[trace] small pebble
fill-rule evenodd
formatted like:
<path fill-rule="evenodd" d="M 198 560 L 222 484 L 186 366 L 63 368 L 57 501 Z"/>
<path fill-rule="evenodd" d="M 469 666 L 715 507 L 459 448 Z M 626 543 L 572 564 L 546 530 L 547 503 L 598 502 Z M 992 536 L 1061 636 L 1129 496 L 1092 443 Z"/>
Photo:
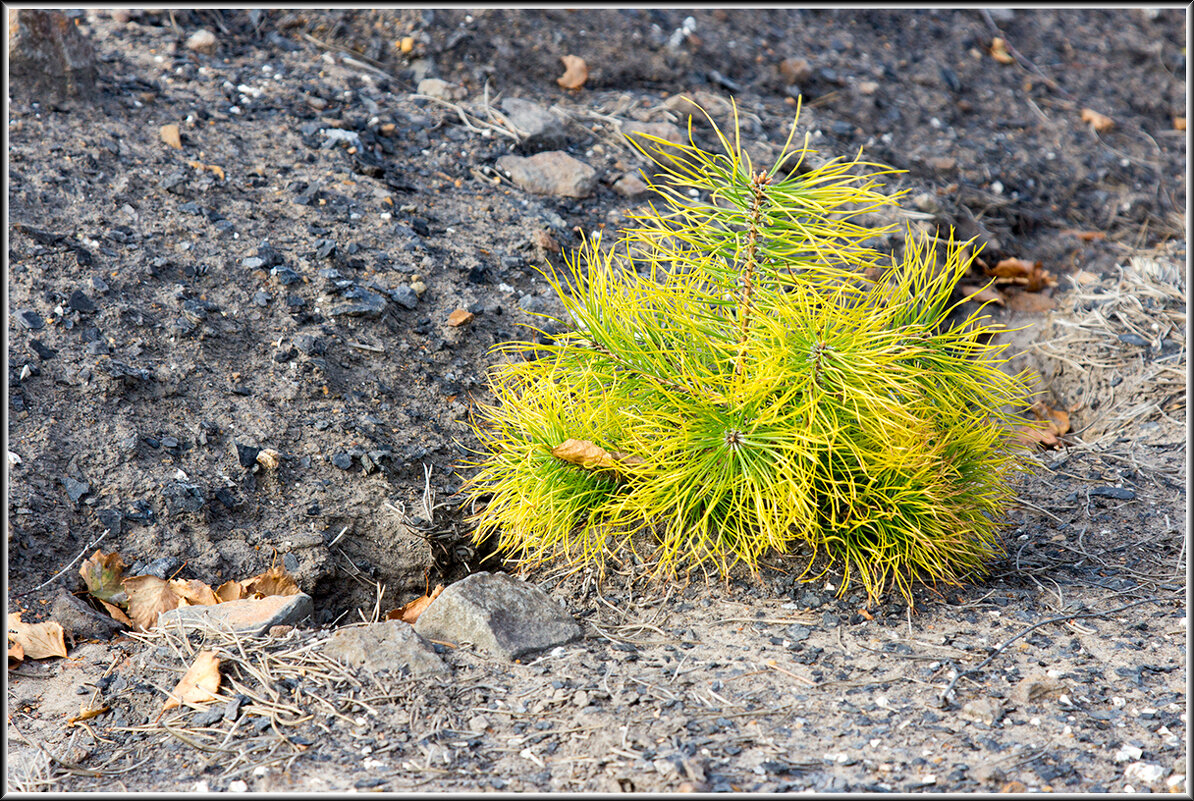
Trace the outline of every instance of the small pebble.
<path fill-rule="evenodd" d="M 350 469 L 352 465 L 352 458 L 348 453 L 341 452 L 331 456 L 331 463 L 338 468 L 344 470 Z"/>
<path fill-rule="evenodd" d="M 32 330 L 38 330 L 44 327 L 44 320 L 36 311 L 30 310 L 19 310 L 16 314 L 17 320 L 26 328 Z"/>

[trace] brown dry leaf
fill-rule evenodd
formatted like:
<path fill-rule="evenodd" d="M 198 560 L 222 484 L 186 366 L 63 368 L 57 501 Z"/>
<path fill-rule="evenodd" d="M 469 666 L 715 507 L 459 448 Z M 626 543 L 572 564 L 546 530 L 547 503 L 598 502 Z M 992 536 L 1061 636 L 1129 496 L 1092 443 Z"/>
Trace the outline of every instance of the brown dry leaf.
<path fill-rule="evenodd" d="M 962 292 L 964 296 L 962 301 L 971 301 L 979 303 L 985 303 L 989 301 L 1001 306 L 1005 305 L 1004 295 L 992 286 L 960 285 L 959 288 Z"/>
<path fill-rule="evenodd" d="M 160 126 L 159 135 L 162 141 L 169 146 L 176 149 L 181 149 L 180 131 L 178 125 L 172 124 Z"/>
<path fill-rule="evenodd" d="M 103 602 L 111 602 L 113 598 L 121 595 L 124 591 L 121 581 L 125 564 L 119 554 L 115 552 L 105 554 L 98 549 L 80 565 L 79 573 L 88 590 L 89 594 Z"/>
<path fill-rule="evenodd" d="M 100 600 L 101 604 L 111 617 L 121 623 L 122 623 L 133 629 L 134 625 L 131 620 L 121 608 L 107 601 Z"/>
<path fill-rule="evenodd" d="M 24 660 L 24 650 L 19 642 L 13 642 L 8 647 L 8 662 L 10 668 L 17 664 Z"/>
<path fill-rule="evenodd" d="M 67 725 L 72 726 L 78 722 L 92 719 L 111 710 L 110 706 L 104 706 L 89 708 L 81 708 L 79 714 L 68 718 Z"/>
<path fill-rule="evenodd" d="M 568 439 L 551 450 L 552 456 L 587 469 L 614 469 L 618 468 L 618 463 L 609 452 L 590 441 L 584 440 Z"/>
<path fill-rule="evenodd" d="M 241 582 L 247 597 L 257 594 L 264 596 L 276 595 L 283 596 L 298 594 L 300 590 L 296 582 L 282 566 L 275 566 L 263 573 Z"/>
<path fill-rule="evenodd" d="M 998 262 L 996 266 L 985 270 L 986 274 L 995 278 L 997 283 L 1004 284 L 1010 283 L 1020 287 L 1026 291 L 1035 292 L 1047 287 L 1056 286 L 1057 282 L 1051 273 L 1043 269 L 1042 262 L 1031 262 L 1018 258 L 1007 258 Z"/>
<path fill-rule="evenodd" d="M 209 585 L 204 582 L 193 580 L 170 580 L 175 593 L 181 598 L 179 606 L 214 605 L 221 602 L 219 598 Z"/>
<path fill-rule="evenodd" d="M 588 68 L 586 63 L 582 58 L 572 55 L 566 55 L 562 57 L 566 72 L 557 80 L 558 85 L 566 89 L 581 89 L 588 77 Z"/>
<path fill-rule="evenodd" d="M 59 623 L 51 621 L 42 623 L 30 624 L 21 621 L 22 611 L 8 614 L 8 639 L 21 649 L 22 659 L 40 659 L 54 656 L 67 657 L 63 628 Z M 10 657 L 13 650 L 10 646 Z"/>
<path fill-rule="evenodd" d="M 1053 309 L 1056 305 L 1053 298 L 1036 292 L 1022 292 L 1010 292 L 1007 297 L 1007 307 L 1017 312 L 1033 314 L 1040 314 Z"/>
<path fill-rule="evenodd" d="M 1175 116 L 1173 119 L 1173 126 L 1175 130 L 1180 131 L 1186 131 L 1186 117 L 1179 117 Z"/>
<path fill-rule="evenodd" d="M 1114 121 L 1109 117 L 1089 108 L 1084 108 L 1081 112 L 1081 118 L 1082 122 L 1087 123 L 1097 132 L 1103 132 L 1108 130 L 1114 126 Z"/>
<path fill-rule="evenodd" d="M 155 626 L 159 613 L 178 608 L 181 600 L 172 583 L 152 575 L 142 575 L 123 579 L 123 585 L 128 596 L 128 617 L 137 629 L 146 631 Z"/>
<path fill-rule="evenodd" d="M 444 585 L 437 584 L 432 591 L 408 603 L 399 609 L 391 610 L 386 616 L 386 620 L 401 620 L 413 625 L 422 613 L 444 590 Z"/>
<path fill-rule="evenodd" d="M 1039 402 L 1033 406 L 1033 412 L 1037 415 L 1038 419 L 1047 422 L 1052 433 L 1059 435 L 1067 433 L 1070 429 L 1070 418 L 1068 413 L 1063 410 L 1051 408 L 1043 402 Z"/>
<path fill-rule="evenodd" d="M 1029 276 L 1033 269 L 1033 263 L 1023 259 L 1017 258 L 1006 258 L 999 261 L 995 267 L 987 270 L 987 274 L 997 278 L 1020 278 Z"/>
<path fill-rule="evenodd" d="M 470 322 L 474 319 L 475 315 L 471 312 L 465 309 L 457 308 L 449 316 L 447 321 L 450 326 L 457 327 L 464 325 Z"/>
<path fill-rule="evenodd" d="M 245 598 L 246 594 L 244 586 L 239 581 L 231 580 L 223 583 L 214 591 L 220 602 L 224 602 L 238 600 Z"/>
<path fill-rule="evenodd" d="M 194 706 L 216 700 L 215 693 L 220 688 L 221 676 L 219 671 L 220 661 L 211 651 L 200 651 L 189 669 L 172 691 L 162 707 L 161 713 L 184 704 Z"/>
<path fill-rule="evenodd" d="M 993 37 L 989 52 L 994 59 L 1002 64 L 1012 64 L 1015 60 L 1008 51 L 1006 41 L 1000 37 Z"/>
<path fill-rule="evenodd" d="M 1055 434 L 1048 430 L 1033 426 L 1020 426 L 1012 438 L 1013 443 L 1028 446 L 1038 444 L 1045 448 L 1056 447 L 1062 443 Z"/>

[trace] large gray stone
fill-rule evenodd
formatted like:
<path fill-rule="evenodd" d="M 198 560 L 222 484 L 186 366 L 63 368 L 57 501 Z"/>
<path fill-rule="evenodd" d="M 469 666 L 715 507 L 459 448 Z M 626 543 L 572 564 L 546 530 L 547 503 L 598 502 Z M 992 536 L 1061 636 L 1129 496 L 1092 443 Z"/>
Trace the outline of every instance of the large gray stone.
<path fill-rule="evenodd" d="M 597 173 L 593 168 L 561 151 L 548 151 L 525 157 L 506 155 L 498 159 L 497 166 L 508 173 L 515 184 L 526 191 L 536 194 L 583 198 L 591 194 L 597 182 Z"/>
<path fill-rule="evenodd" d="M 9 70 L 11 89 L 26 92 L 29 97 L 41 100 L 45 94 L 59 100 L 69 96 L 89 95 L 95 86 L 97 63 L 94 48 L 69 17 L 60 10 L 9 9 Z"/>
<path fill-rule="evenodd" d="M 324 653 L 351 666 L 364 667 L 373 672 L 386 670 L 396 674 L 407 668 L 411 675 L 438 675 L 450 673 L 450 669 L 429 643 L 417 634 L 410 624 L 399 620 L 390 620 L 362 626 L 345 627 L 336 631 L 323 649 Z"/>
<path fill-rule="evenodd" d="M 187 606 L 160 613 L 157 627 L 175 629 L 180 626 L 183 630 L 201 630 L 212 628 L 219 630 L 229 630 L 248 635 L 262 635 L 275 625 L 296 625 L 311 615 L 313 608 L 312 600 L 305 592 L 284 596 L 269 596 L 259 599 L 248 599 L 232 601 L 206 606 Z"/>
<path fill-rule="evenodd" d="M 503 99 L 501 106 L 510 122 L 523 135 L 519 144 L 526 153 L 534 153 L 547 150 L 560 150 L 567 146 L 568 138 L 561 120 L 554 114 L 536 103 L 520 98 L 511 97 Z"/>
<path fill-rule="evenodd" d="M 420 614 L 414 630 L 427 639 L 448 641 L 453 643 L 470 642 L 484 650 L 512 661 L 524 655 L 563 644 L 579 637 L 581 632 L 573 618 L 539 588 L 502 573 L 479 572 L 449 586 Z"/>

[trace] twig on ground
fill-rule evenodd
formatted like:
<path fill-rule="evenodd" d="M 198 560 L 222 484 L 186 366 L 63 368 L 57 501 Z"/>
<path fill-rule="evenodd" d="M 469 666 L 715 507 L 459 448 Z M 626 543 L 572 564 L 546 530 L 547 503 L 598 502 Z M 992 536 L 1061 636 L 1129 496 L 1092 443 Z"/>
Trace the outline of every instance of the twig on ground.
<path fill-rule="evenodd" d="M 97 545 L 109 534 L 109 530 L 105 529 L 102 534 L 85 547 L 72 559 L 70 563 L 48 580 L 30 590 L 15 595 L 12 597 L 23 597 L 44 588 L 64 574 L 74 566 L 89 550 Z"/>

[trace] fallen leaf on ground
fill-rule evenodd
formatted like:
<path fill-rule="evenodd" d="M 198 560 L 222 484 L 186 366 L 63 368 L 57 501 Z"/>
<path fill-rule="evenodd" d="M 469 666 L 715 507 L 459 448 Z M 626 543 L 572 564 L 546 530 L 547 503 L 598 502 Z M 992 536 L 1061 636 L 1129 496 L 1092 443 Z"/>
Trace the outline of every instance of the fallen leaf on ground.
<path fill-rule="evenodd" d="M 8 645 L 8 660 L 9 668 L 23 661 L 24 657 L 24 651 L 22 646 L 17 641 Z"/>
<path fill-rule="evenodd" d="M 1173 121 L 1173 125 L 1175 130 L 1182 131 L 1186 130 L 1186 117 L 1174 117 Z"/>
<path fill-rule="evenodd" d="M 215 692 L 220 688 L 221 676 L 219 671 L 220 661 L 212 651 L 200 651 L 189 669 L 171 692 L 162 708 L 161 713 L 184 704 L 194 706 L 216 700 Z"/>
<path fill-rule="evenodd" d="M 958 288 L 963 292 L 963 301 L 971 301 L 979 303 L 993 302 L 1001 306 L 1005 305 L 1005 300 L 1003 294 L 991 286 L 982 287 L 974 285 L 962 285 Z"/>
<path fill-rule="evenodd" d="M 465 309 L 458 308 L 450 314 L 447 321 L 450 326 L 457 327 L 464 325 L 470 322 L 474 319 L 475 315 L 471 312 Z"/>
<path fill-rule="evenodd" d="M 1029 292 L 1036 292 L 1047 287 L 1056 286 L 1057 282 L 1050 272 L 1044 270 L 1041 261 L 1032 262 L 1018 258 L 1007 258 L 998 262 L 994 268 L 985 269 L 986 275 L 996 278 L 996 283 L 1003 284 L 1011 283 Z"/>
<path fill-rule="evenodd" d="M 561 57 L 565 67 L 565 73 L 556 82 L 564 89 L 581 89 L 588 77 L 588 68 L 586 63 L 582 58 L 572 55 L 566 55 Z"/>
<path fill-rule="evenodd" d="M 994 59 L 1002 64 L 1009 64 L 1014 63 L 1015 59 L 1008 51 L 1006 41 L 1000 37 L 993 37 L 989 52 Z"/>
<path fill-rule="evenodd" d="M 438 583 L 432 591 L 408 603 L 399 609 L 391 610 L 386 616 L 386 620 L 401 620 L 413 625 L 422 613 L 444 590 L 444 585 Z"/>
<path fill-rule="evenodd" d="M 63 657 L 67 656 L 63 627 L 58 623 L 52 621 L 32 624 L 21 622 L 22 611 L 8 614 L 8 639 L 20 649 L 22 659 L 40 659 L 54 656 Z M 15 650 L 10 644 L 10 658 Z"/>
<path fill-rule="evenodd" d="M 239 581 L 230 580 L 223 583 L 214 591 L 221 602 L 233 601 L 243 599 L 246 595 L 244 587 Z"/>
<path fill-rule="evenodd" d="M 134 624 L 122 609 L 114 604 L 100 599 L 100 603 L 112 618 L 123 624 L 133 628 Z"/>
<path fill-rule="evenodd" d="M 143 575 L 124 579 L 123 584 L 128 595 L 128 616 L 134 626 L 141 630 L 148 630 L 156 625 L 159 614 L 185 605 L 213 605 L 221 601 L 207 584 L 194 580 L 165 580 L 152 575 Z"/>
<path fill-rule="evenodd" d="M 123 602 L 125 589 L 122 584 L 122 572 L 125 565 L 119 554 L 115 552 L 105 554 L 98 549 L 80 565 L 79 573 L 85 584 L 90 595 L 104 602 Z"/>
<path fill-rule="evenodd" d="M 1081 118 L 1082 122 L 1087 123 L 1097 132 L 1103 132 L 1108 130 L 1114 126 L 1114 121 L 1109 117 L 1089 108 L 1084 108 L 1081 112 Z"/>
<path fill-rule="evenodd" d="M 173 124 L 162 125 L 159 131 L 159 135 L 162 141 L 169 146 L 176 149 L 182 149 L 179 127 Z"/>
<path fill-rule="evenodd" d="M 1050 407 L 1042 401 L 1038 401 L 1031 409 L 1034 416 L 1038 419 L 1039 423 L 1022 426 L 1017 430 L 1014 440 L 1020 443 L 1028 445 L 1035 443 L 1039 444 L 1046 448 L 1055 447 L 1062 444 L 1060 436 L 1070 431 L 1070 417 L 1066 411 Z"/>
<path fill-rule="evenodd" d="M 295 581 L 282 566 L 275 566 L 260 574 L 242 582 L 246 596 L 257 594 L 264 596 L 278 595 L 283 596 L 298 594 L 300 589 Z"/>
<path fill-rule="evenodd" d="M 1053 298 L 1036 292 L 1029 292 L 1019 291 L 1009 293 L 1007 297 L 1007 307 L 1017 312 L 1035 314 L 1043 313 L 1054 308 L 1056 304 Z"/>
<path fill-rule="evenodd" d="M 67 725 L 72 726 L 78 722 L 92 719 L 111 710 L 110 706 L 104 706 L 89 708 L 81 708 L 79 714 L 68 718 Z"/>

